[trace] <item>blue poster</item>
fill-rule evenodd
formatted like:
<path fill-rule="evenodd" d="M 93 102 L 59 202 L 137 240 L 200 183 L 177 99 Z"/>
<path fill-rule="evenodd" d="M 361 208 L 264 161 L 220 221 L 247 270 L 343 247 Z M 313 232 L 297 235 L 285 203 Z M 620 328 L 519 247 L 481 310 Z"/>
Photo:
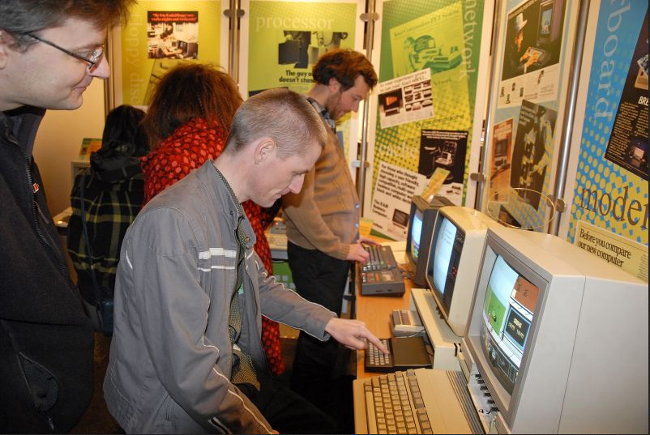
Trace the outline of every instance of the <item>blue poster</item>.
<path fill-rule="evenodd" d="M 592 225 L 647 246 L 648 242 L 647 222 L 648 216 L 647 150 L 648 146 L 648 46 L 647 3 L 639 1 L 622 2 L 602 2 L 599 13 L 593 51 L 593 57 L 588 87 L 584 121 L 580 138 L 580 149 L 568 236 L 570 242 L 575 240 L 577 227 L 580 222 Z"/>

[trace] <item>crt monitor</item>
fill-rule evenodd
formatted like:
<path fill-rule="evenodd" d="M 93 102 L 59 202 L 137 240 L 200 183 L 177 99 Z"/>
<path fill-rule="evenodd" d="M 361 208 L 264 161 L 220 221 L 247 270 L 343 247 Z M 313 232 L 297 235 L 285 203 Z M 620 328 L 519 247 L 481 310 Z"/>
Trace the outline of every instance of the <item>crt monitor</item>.
<path fill-rule="evenodd" d="M 415 195 L 412 199 L 407 232 L 406 249 L 407 263 L 412 272 L 412 280 L 415 285 L 421 287 L 426 285 L 426 267 L 429 254 L 429 250 L 433 228 L 439 207 L 454 205 L 448 198 L 436 195 L 429 201 L 419 195 Z"/>
<path fill-rule="evenodd" d="M 472 380 L 480 376 L 483 388 L 492 398 L 497 409 L 494 413 L 494 425 L 499 433 L 648 433 L 648 289 L 646 283 L 599 258 L 555 236 L 515 229 L 491 228 L 487 233 L 478 282 L 466 335 L 463 340 L 464 353 L 474 365 Z"/>
<path fill-rule="evenodd" d="M 478 274 L 478 266 L 483 249 L 486 232 L 489 227 L 499 225 L 496 221 L 479 211 L 465 207 L 454 206 L 440 208 L 435 224 L 429 254 L 426 277 L 427 285 L 431 290 L 435 301 L 451 330 L 458 336 L 464 335 L 468 315 Z"/>

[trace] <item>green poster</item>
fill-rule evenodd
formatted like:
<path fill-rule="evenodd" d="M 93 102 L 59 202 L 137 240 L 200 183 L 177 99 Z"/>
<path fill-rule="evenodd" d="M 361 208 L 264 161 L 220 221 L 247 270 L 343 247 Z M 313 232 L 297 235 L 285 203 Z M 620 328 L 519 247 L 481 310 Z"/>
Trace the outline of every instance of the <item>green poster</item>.
<path fill-rule="evenodd" d="M 139 106 L 147 104 L 154 86 L 165 72 L 174 65 L 180 62 L 197 61 L 218 65 L 220 52 L 220 0 L 186 1 L 160 1 L 141 0 L 133 7 L 128 24 L 121 29 L 121 88 L 121 103 Z"/>
<path fill-rule="evenodd" d="M 318 57 L 329 50 L 336 48 L 356 49 L 355 44 L 358 8 L 358 1 L 323 2 L 319 1 L 303 2 L 289 2 L 258 0 L 251 0 L 250 5 L 250 21 L 248 57 L 248 96 L 270 88 L 285 87 L 302 94 L 306 93 L 313 85 L 311 69 Z M 345 115 L 338 123 L 337 130 L 342 134 L 346 155 L 350 148 L 350 137 L 355 134 L 350 115 Z"/>
<path fill-rule="evenodd" d="M 320 55 L 333 48 L 350 48 L 354 50 L 357 2 L 348 3 L 257 1 L 253 0 L 250 4 L 250 20 L 248 66 L 248 89 L 249 95 L 269 88 L 286 87 L 300 93 L 306 93 L 312 86 L 311 68 Z"/>
<path fill-rule="evenodd" d="M 453 196 L 452 201 L 459 204 L 463 203 L 468 170 L 476 93 L 484 1 L 436 0 L 394 0 L 385 2 L 383 6 L 379 79 L 382 83 L 428 69 L 431 74 L 431 98 L 433 102 L 433 117 L 391 126 L 381 122 L 378 114 L 376 123 L 372 185 L 375 185 L 381 163 L 386 162 L 421 174 L 428 177 L 432 174 L 421 172 L 425 166 L 419 160 L 432 158 L 427 154 L 429 147 L 423 145 L 422 132 L 428 130 L 468 132 L 466 150 L 459 146 L 458 161 L 453 165 L 463 167 L 462 180 L 448 179 L 444 187 Z M 410 89 L 403 89 L 404 108 L 406 112 L 417 104 L 410 105 Z"/>

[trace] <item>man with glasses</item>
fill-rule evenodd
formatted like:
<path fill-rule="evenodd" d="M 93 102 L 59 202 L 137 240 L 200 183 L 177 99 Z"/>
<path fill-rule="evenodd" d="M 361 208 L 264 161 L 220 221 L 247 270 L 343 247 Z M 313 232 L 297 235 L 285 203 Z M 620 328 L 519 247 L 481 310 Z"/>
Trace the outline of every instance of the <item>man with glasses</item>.
<path fill-rule="evenodd" d="M 45 109 L 75 109 L 82 105 L 84 92 L 94 77 L 106 79 L 110 72 L 103 54 L 103 45 L 109 28 L 122 22 L 134 0 L 1 0 L 0 5 L 0 199 L 0 220 L 4 228 L 0 232 L 0 397 L 0 433 L 33 433 L 66 432 L 73 428 L 85 411 L 93 394 L 93 329 L 83 311 L 78 291 L 70 279 L 64 255 L 47 206 L 41 179 L 32 155 L 34 139 Z"/>

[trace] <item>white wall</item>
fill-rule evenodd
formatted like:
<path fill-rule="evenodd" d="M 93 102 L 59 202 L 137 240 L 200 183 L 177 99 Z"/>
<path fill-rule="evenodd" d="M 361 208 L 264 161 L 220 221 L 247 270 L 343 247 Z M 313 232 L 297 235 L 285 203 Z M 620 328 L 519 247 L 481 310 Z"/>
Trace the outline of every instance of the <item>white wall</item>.
<path fill-rule="evenodd" d="M 69 196 L 72 185 L 71 176 L 71 161 L 78 159 L 80 146 L 84 137 L 96 137 L 101 138 L 105 119 L 104 110 L 104 84 L 102 80 L 95 79 L 84 94 L 84 102 L 81 108 L 73 111 L 51 110 L 47 112 L 42 122 L 37 135 L 33 155 L 42 175 L 48 201 L 48 205 L 53 216 L 59 213 L 70 205 Z"/>

